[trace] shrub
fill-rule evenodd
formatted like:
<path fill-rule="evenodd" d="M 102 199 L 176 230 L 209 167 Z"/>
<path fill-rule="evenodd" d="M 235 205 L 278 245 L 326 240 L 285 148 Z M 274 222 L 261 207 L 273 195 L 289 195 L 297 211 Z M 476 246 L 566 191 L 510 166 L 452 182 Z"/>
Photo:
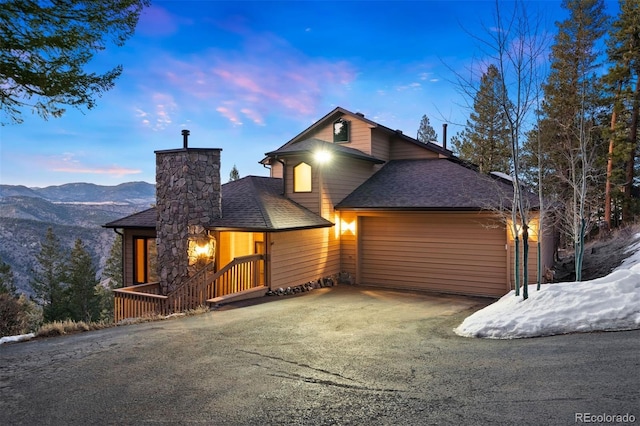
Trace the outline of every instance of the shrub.
<path fill-rule="evenodd" d="M 0 296 L 0 337 L 24 334 L 37 330 L 40 326 L 42 322 L 42 309 L 32 301 L 28 299 L 23 295 L 17 297 L 13 296 L 8 293 L 2 293 Z"/>
<path fill-rule="evenodd" d="M 21 334 L 25 324 L 22 306 L 19 301 L 19 300 L 7 293 L 0 293 L 0 336 L 9 336 Z"/>

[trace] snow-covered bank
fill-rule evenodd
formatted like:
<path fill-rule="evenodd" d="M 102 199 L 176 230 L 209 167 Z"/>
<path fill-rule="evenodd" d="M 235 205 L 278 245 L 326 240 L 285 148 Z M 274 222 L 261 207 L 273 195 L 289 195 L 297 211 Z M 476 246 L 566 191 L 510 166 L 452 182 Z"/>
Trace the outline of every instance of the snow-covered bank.
<path fill-rule="evenodd" d="M 590 281 L 547 284 L 541 286 L 541 290 L 537 291 L 535 285 L 529 286 L 529 299 L 523 300 L 521 296 L 516 297 L 513 290 L 491 305 L 474 313 L 464 320 L 454 331 L 458 335 L 469 337 L 482 337 L 498 339 L 506 339 L 543 336 L 580 332 L 627 330 L 640 328 L 640 244 L 635 244 L 628 249 L 632 253 L 621 266 L 605 277 Z"/>
<path fill-rule="evenodd" d="M 28 334 L 19 335 L 13 336 L 9 336 L 1 337 L 0 340 L 0 345 L 5 344 L 3 343 L 18 342 L 29 340 L 35 337 L 35 333 L 30 333 Z"/>

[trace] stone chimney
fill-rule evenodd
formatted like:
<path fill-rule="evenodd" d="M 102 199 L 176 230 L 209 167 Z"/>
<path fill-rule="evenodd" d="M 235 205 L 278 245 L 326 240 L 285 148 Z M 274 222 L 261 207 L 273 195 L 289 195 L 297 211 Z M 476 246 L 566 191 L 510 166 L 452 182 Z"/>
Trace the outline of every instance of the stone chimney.
<path fill-rule="evenodd" d="M 205 228 L 214 219 L 221 217 L 220 148 L 189 148 L 187 140 L 190 131 L 183 130 L 183 149 L 156 151 L 156 190 L 158 271 L 162 293 L 166 294 L 172 291 L 197 270 L 198 265 L 194 262 L 193 255 L 194 244 L 202 244 L 202 247 L 209 247 L 212 254 L 215 249 L 215 241 L 210 238 Z"/>

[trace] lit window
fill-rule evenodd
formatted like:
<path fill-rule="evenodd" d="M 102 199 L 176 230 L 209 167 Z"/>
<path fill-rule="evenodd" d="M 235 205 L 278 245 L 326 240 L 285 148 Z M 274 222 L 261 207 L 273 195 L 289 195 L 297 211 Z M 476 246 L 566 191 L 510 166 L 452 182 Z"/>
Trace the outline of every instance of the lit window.
<path fill-rule="evenodd" d="M 156 268 L 157 262 L 157 254 L 156 239 L 147 237 L 134 237 L 134 280 L 135 284 L 139 284 L 159 281 Z"/>
<path fill-rule="evenodd" d="M 349 141 L 349 126 L 350 122 L 340 118 L 333 123 L 333 143 L 343 143 Z"/>
<path fill-rule="evenodd" d="M 294 167 L 294 192 L 312 192 L 312 179 L 311 166 L 303 162 Z"/>

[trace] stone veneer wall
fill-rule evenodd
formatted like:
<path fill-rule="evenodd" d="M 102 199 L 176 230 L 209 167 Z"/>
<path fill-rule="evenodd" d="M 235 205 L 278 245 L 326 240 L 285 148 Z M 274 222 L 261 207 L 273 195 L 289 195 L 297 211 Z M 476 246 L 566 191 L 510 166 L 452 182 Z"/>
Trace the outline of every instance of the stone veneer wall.
<path fill-rule="evenodd" d="M 189 274 L 189 258 L 188 254 L 189 238 L 206 238 L 204 226 L 208 225 L 211 220 L 221 217 L 220 149 L 184 148 L 183 149 L 156 151 L 156 190 L 157 226 L 158 275 L 163 294 L 167 294 L 181 284 Z"/>

